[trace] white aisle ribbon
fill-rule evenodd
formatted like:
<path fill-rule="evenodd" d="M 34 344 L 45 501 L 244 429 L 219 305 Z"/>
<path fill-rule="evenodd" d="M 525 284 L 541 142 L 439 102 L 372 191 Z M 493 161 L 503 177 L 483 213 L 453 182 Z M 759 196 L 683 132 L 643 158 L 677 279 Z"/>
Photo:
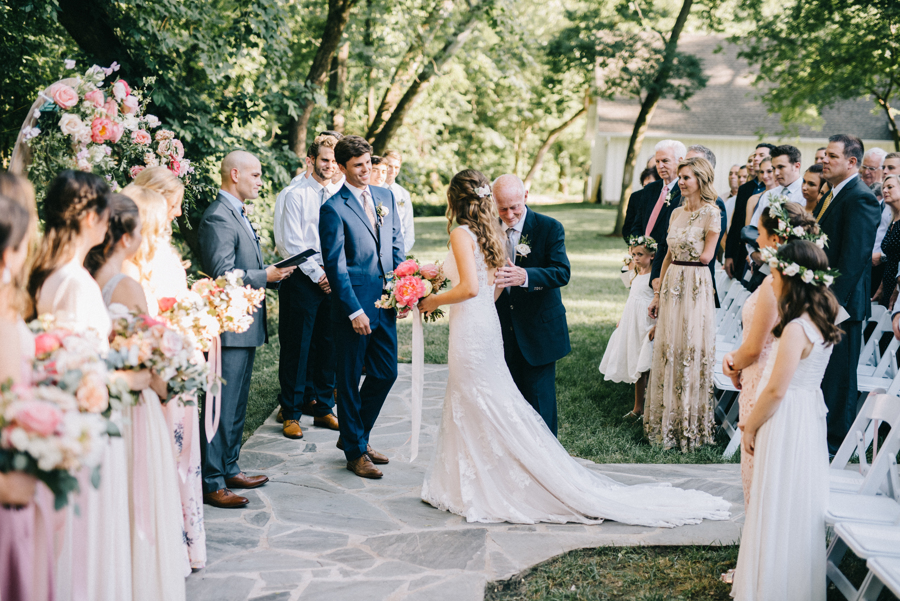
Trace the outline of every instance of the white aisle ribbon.
<path fill-rule="evenodd" d="M 222 376 L 222 350 L 221 339 L 219 334 L 212 339 L 208 356 L 208 360 L 210 367 L 206 395 L 206 401 L 204 409 L 205 417 L 205 430 L 207 442 L 211 443 L 219 425 L 220 420 L 222 389 L 222 384 L 218 383 L 218 392 L 212 392 L 215 382 Z"/>
<path fill-rule="evenodd" d="M 421 423 L 424 383 L 424 340 L 423 323 L 419 309 L 415 305 L 412 309 L 413 324 L 412 329 L 412 360 L 411 393 L 411 439 L 410 462 L 414 461 L 417 456 Z"/>

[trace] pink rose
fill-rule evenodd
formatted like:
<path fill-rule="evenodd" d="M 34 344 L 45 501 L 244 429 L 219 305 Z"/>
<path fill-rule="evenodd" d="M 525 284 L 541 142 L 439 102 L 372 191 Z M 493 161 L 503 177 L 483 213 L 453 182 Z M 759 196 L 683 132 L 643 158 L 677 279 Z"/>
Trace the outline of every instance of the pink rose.
<path fill-rule="evenodd" d="M 420 269 L 416 261 L 412 259 L 410 259 L 401 263 L 394 271 L 395 277 L 399 278 L 403 278 L 414 274 Z"/>
<path fill-rule="evenodd" d="M 164 297 L 159 299 L 158 300 L 158 307 L 160 313 L 164 313 L 170 310 L 177 302 L 176 298 L 172 297 Z"/>
<path fill-rule="evenodd" d="M 54 433 L 62 420 L 62 414 L 59 408 L 50 402 L 33 400 L 24 402 L 15 410 L 14 420 L 20 427 L 29 432 L 42 436 L 48 436 Z"/>
<path fill-rule="evenodd" d="M 151 143 L 152 139 L 149 133 L 144 130 L 137 130 L 132 133 L 132 141 L 139 145 L 147 145 Z"/>
<path fill-rule="evenodd" d="M 121 109 L 123 114 L 133 114 L 137 112 L 139 108 L 139 103 L 137 99 L 133 96 L 129 95 L 122 101 L 122 105 Z"/>
<path fill-rule="evenodd" d="M 145 168 L 144 166 L 137 165 L 130 167 L 129 174 L 131 178 L 131 179 L 135 179 Z"/>
<path fill-rule="evenodd" d="M 117 102 L 113 98 L 108 99 L 103 108 L 109 118 L 111 119 L 115 118 L 118 114 L 119 109 Z"/>
<path fill-rule="evenodd" d="M 437 278 L 440 274 L 440 270 L 434 263 L 430 263 L 420 267 L 419 270 L 420 274 L 428 280 L 433 280 Z"/>
<path fill-rule="evenodd" d="M 110 126 L 109 141 L 113 143 L 117 143 L 121 138 L 124 133 L 124 125 L 120 123 L 113 122 Z"/>
<path fill-rule="evenodd" d="M 131 90 L 127 83 L 124 80 L 120 79 L 113 84 L 112 88 L 114 96 L 117 100 L 121 101 L 131 94 Z"/>
<path fill-rule="evenodd" d="M 79 97 L 76 91 L 69 86 L 59 82 L 57 82 L 50 86 L 48 90 L 48 94 L 57 105 L 64 109 L 69 109 L 75 106 L 79 102 Z"/>
<path fill-rule="evenodd" d="M 88 372 L 82 379 L 75 396 L 78 401 L 79 408 L 83 411 L 94 413 L 101 413 L 107 409 L 109 405 L 109 399 L 107 386 L 98 375 Z"/>
<path fill-rule="evenodd" d="M 98 89 L 92 91 L 85 94 L 85 100 L 89 102 L 96 108 L 103 108 L 105 103 L 105 97 L 102 91 Z"/>
<path fill-rule="evenodd" d="M 398 281 L 394 288 L 394 294 L 398 304 L 405 307 L 411 307 L 416 304 L 424 296 L 426 291 L 423 281 L 419 278 L 411 276 L 407 276 Z"/>
<path fill-rule="evenodd" d="M 177 176 L 179 176 L 181 169 L 181 165 L 178 160 L 173 159 L 168 162 L 167 167 L 171 172 Z"/>
<path fill-rule="evenodd" d="M 91 137 L 92 141 L 99 144 L 109 139 L 112 123 L 108 118 L 98 117 L 93 120 L 91 124 Z"/>
<path fill-rule="evenodd" d="M 42 333 L 35 337 L 35 357 L 42 357 L 51 353 L 59 349 L 62 343 L 58 337 L 49 333 Z"/>

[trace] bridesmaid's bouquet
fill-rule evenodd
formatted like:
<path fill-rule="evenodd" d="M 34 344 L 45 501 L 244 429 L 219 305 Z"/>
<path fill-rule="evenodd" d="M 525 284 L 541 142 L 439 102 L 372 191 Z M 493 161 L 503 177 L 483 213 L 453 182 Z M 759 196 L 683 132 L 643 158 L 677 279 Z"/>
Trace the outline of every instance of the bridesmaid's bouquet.
<path fill-rule="evenodd" d="M 211 308 L 207 299 L 194 290 L 190 290 L 179 298 L 165 297 L 158 300 L 159 317 L 186 336 L 190 337 L 201 352 L 208 352 L 212 339 L 221 334 L 221 325 L 215 309 Z"/>
<path fill-rule="evenodd" d="M 99 413 L 82 411 L 80 399 L 56 386 L 39 386 L 35 387 L 3 385 L 0 389 L 0 472 L 19 471 L 31 474 L 46 484 L 54 494 L 57 511 L 67 504 L 69 494 L 80 489 L 75 474 L 83 468 L 94 468 L 92 480 L 95 487 L 99 484 L 99 469 L 107 433 L 107 422 Z"/>
<path fill-rule="evenodd" d="M 195 281 L 190 290 L 207 301 L 209 315 L 213 316 L 218 321 L 220 328 L 220 332 L 242 333 L 247 331 L 253 323 L 253 315 L 256 311 L 265 301 L 265 290 L 244 286 L 243 280 L 244 270 L 235 269 L 215 279 L 205 278 Z"/>
<path fill-rule="evenodd" d="M 385 287 L 385 293 L 374 305 L 380 309 L 394 309 L 403 315 L 418 304 L 420 300 L 445 288 L 448 282 L 443 272 L 442 263 L 432 263 L 421 265 L 413 258 L 403 262 L 392 272 L 386 276 Z M 425 317 L 426 321 L 435 321 L 443 316 L 443 311 L 438 309 Z"/>

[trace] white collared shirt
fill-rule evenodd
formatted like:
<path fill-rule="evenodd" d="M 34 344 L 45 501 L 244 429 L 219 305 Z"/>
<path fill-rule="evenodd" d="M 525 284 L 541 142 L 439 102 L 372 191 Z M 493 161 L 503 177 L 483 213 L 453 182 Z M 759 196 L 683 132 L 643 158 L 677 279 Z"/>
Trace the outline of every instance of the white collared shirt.
<path fill-rule="evenodd" d="M 832 198 L 832 202 L 836 199 L 841 190 L 851 181 L 855 178 L 859 176 L 857 172 L 844 180 L 834 187 L 834 192 Z"/>
<path fill-rule="evenodd" d="M 777 196 L 786 196 L 789 201 L 804 204 L 806 200 L 802 200 L 802 178 L 799 178 L 786 186 L 778 186 L 769 190 L 762 192 L 751 218 L 750 225 L 758 227 L 758 222 L 764 210 L 768 208 L 770 199 Z M 758 250 L 747 244 L 748 255 Z"/>
<path fill-rule="evenodd" d="M 400 219 L 401 227 L 401 233 L 404 240 L 404 248 L 405 254 L 409 254 L 415 242 L 414 217 L 410 192 L 395 182 L 387 187 L 394 195 Z"/>
<path fill-rule="evenodd" d="M 520 242 L 528 211 L 527 207 L 526 205 L 525 211 L 517 223 L 511 227 L 501 220 L 502 228 L 505 237 L 509 238 L 508 230 L 512 229 L 514 232 L 512 235 L 513 246 L 517 246 Z M 520 287 L 528 288 L 528 275 L 526 270 L 525 281 Z M 515 262 L 515 258 L 513 258 L 513 262 Z"/>
<path fill-rule="evenodd" d="M 276 249 L 283 258 L 288 258 L 312 248 L 316 253 L 299 266 L 300 270 L 316 284 L 320 281 L 325 272 L 322 268 L 321 247 L 318 226 L 321 205 L 332 195 L 327 188 L 311 177 L 298 185 L 288 187 L 284 192 L 282 216 L 274 225 L 276 236 Z"/>
<path fill-rule="evenodd" d="M 881 244 L 892 221 L 893 217 L 890 207 L 884 202 L 882 202 L 882 213 L 880 223 L 876 233 L 875 243 L 873 249 L 873 254 L 882 254 Z"/>
<path fill-rule="evenodd" d="M 218 193 L 225 197 L 234 208 L 241 214 L 242 220 L 247 229 L 250 231 L 253 238 L 258 240 L 256 233 L 246 214 L 244 214 L 243 202 L 231 194 L 221 189 L 220 189 Z"/>

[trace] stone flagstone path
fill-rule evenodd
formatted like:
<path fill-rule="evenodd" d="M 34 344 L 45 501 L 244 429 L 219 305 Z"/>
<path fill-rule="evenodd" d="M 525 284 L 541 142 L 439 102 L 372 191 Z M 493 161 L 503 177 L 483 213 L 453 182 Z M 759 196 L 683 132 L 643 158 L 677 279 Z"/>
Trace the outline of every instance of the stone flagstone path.
<path fill-rule="evenodd" d="M 419 491 L 426 467 L 432 457 L 447 376 L 447 366 L 427 366 L 420 455 L 413 464 L 408 463 L 410 365 L 400 365 L 400 376 L 386 403 L 369 442 L 392 459 L 382 480 L 364 480 L 347 471 L 343 453 L 335 448 L 337 432 L 311 427 L 311 418 L 303 418 L 304 439 L 294 441 L 284 438 L 273 414 L 244 445 L 239 463 L 246 472 L 267 474 L 271 481 L 259 489 L 243 492 L 251 503 L 240 511 L 205 507 L 209 567 L 188 577 L 187 601 L 224 601 L 252 599 L 271 601 L 339 601 L 361 597 L 369 601 L 481 601 L 487 582 L 507 579 L 545 560 L 574 549 L 599 546 L 725 544 L 737 543 L 743 514 L 739 465 L 603 465 L 585 464 L 624 483 L 665 482 L 722 496 L 732 502 L 732 519 L 672 529 L 638 527 L 609 522 L 594 526 L 556 525 L 468 524 L 461 518 L 420 502 Z"/>

